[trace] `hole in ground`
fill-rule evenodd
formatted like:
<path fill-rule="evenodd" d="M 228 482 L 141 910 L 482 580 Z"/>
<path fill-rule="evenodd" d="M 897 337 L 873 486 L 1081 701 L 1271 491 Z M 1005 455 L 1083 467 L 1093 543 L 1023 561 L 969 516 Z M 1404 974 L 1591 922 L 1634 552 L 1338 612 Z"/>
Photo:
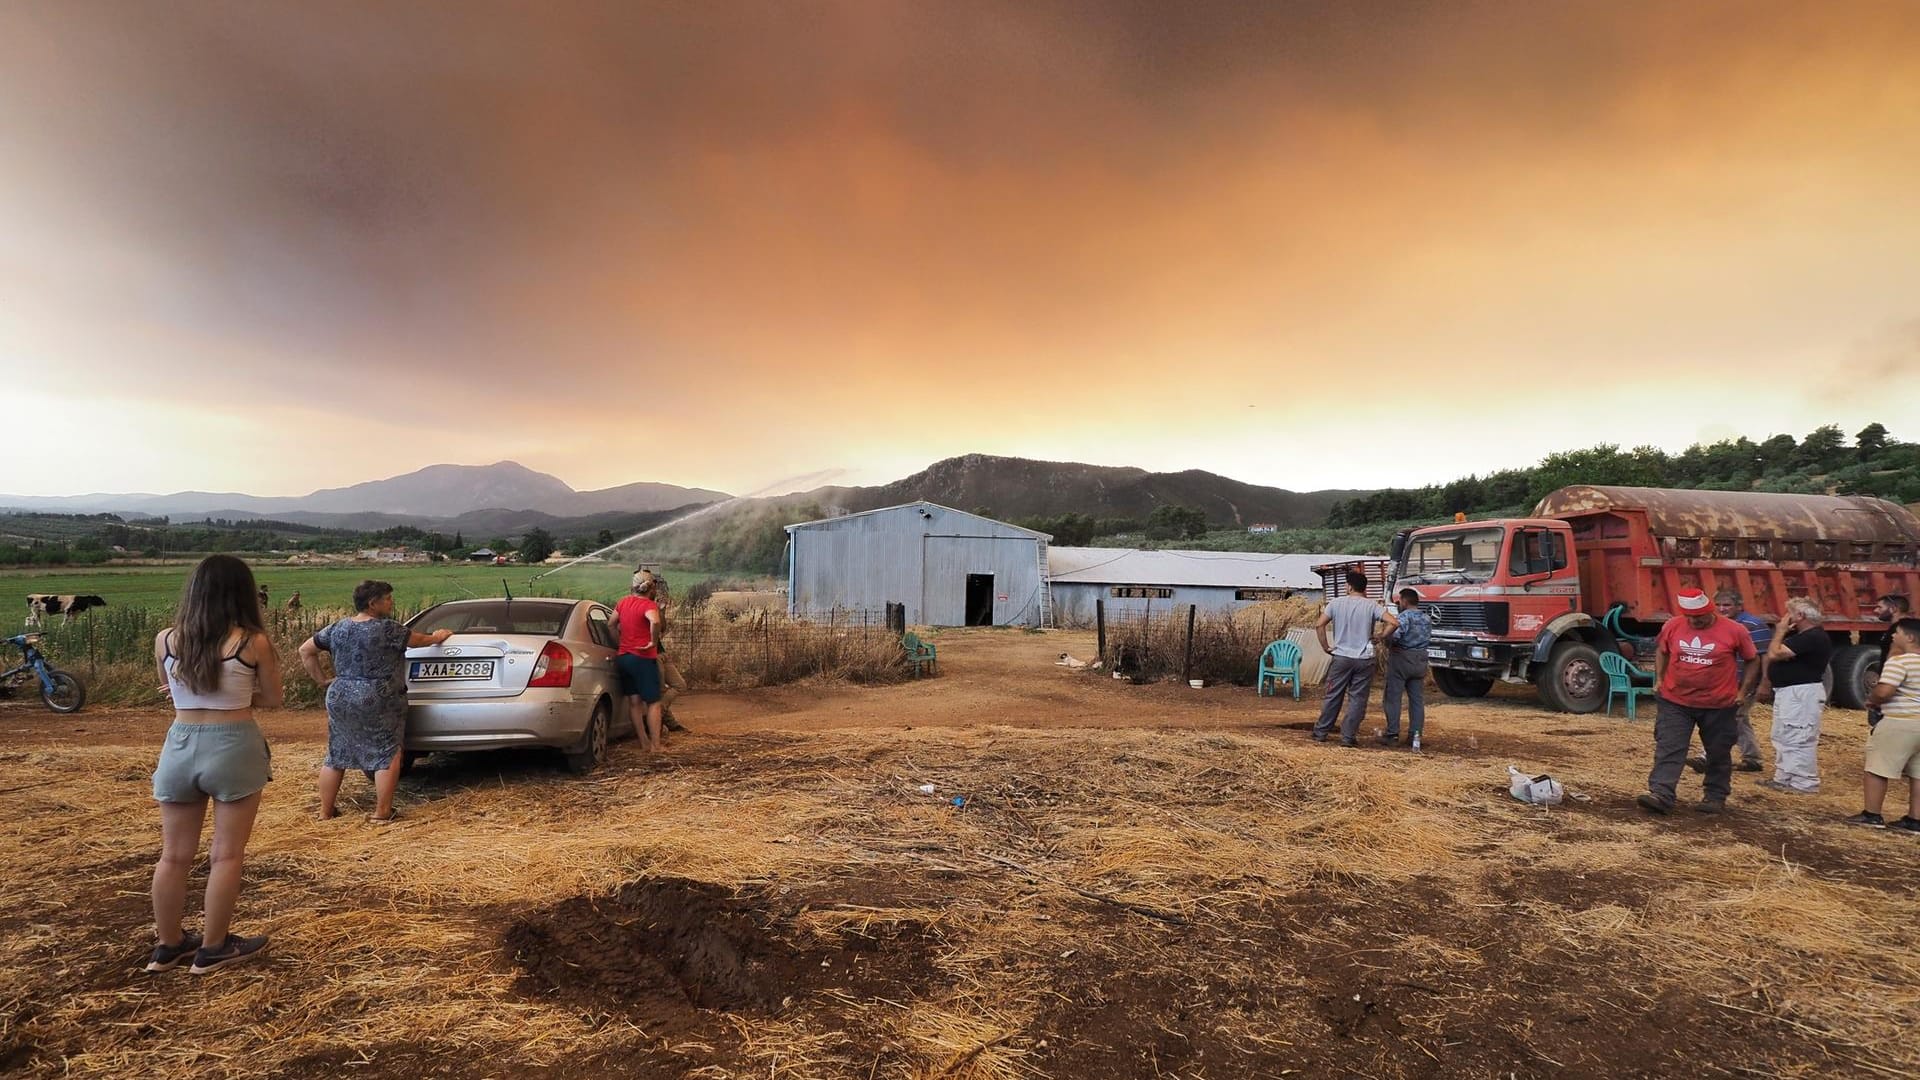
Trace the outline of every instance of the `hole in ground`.
<path fill-rule="evenodd" d="M 523 971 L 522 990 L 561 998 L 597 1009 L 636 1015 L 649 1028 L 682 1028 L 699 1022 L 706 1010 L 764 1016 L 781 1011 L 811 990 L 829 988 L 855 997 L 914 995 L 932 976 L 924 930 L 914 923 L 889 923 L 837 939 L 799 941 L 788 925 L 790 916 L 770 911 L 763 897 L 736 894 L 717 885 L 677 878 L 648 878 L 629 882 L 608 895 L 574 897 L 512 923 L 505 934 L 506 949 Z"/>

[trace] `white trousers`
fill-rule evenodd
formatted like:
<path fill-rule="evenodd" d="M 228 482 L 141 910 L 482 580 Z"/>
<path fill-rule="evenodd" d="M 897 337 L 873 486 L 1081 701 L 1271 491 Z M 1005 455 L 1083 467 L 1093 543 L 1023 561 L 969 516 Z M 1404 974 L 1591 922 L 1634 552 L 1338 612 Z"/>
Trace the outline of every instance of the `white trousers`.
<path fill-rule="evenodd" d="M 1825 693 L 1820 682 L 1775 689 L 1773 721 L 1770 735 L 1776 758 L 1775 781 L 1808 793 L 1819 789 L 1817 750 Z"/>

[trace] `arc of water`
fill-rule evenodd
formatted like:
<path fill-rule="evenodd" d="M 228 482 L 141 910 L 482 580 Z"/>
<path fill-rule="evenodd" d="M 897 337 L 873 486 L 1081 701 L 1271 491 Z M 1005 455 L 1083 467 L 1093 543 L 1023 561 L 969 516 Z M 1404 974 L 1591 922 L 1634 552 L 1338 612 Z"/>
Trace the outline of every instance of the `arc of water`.
<path fill-rule="evenodd" d="M 533 577 L 529 582 L 529 586 L 547 576 L 561 572 L 581 563 L 668 529 L 672 528 L 746 500 L 805 484 L 816 484 L 845 472 L 836 468 L 801 475 L 780 480 L 747 494 L 734 496 L 699 508 L 667 522 L 653 526 L 582 556 L 578 557 Z"/>

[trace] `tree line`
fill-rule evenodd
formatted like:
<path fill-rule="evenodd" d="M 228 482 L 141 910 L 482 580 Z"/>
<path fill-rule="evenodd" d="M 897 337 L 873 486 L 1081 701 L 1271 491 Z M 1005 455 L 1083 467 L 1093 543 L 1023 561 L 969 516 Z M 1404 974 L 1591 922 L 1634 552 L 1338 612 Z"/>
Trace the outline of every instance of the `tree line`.
<path fill-rule="evenodd" d="M 1920 502 L 1920 444 L 1895 441 L 1885 426 L 1875 421 L 1856 434 L 1850 442 L 1838 425 L 1823 425 L 1800 439 L 1782 433 L 1757 442 L 1745 437 L 1694 445 L 1676 455 L 1648 445 L 1625 450 L 1612 443 L 1550 454 L 1534 467 L 1468 476 L 1445 484 L 1383 490 L 1333 505 L 1326 525 L 1331 528 L 1449 517 L 1458 512 L 1473 517 L 1525 514 L 1544 495 L 1571 484 L 1584 484 L 1875 496 L 1903 503 Z"/>

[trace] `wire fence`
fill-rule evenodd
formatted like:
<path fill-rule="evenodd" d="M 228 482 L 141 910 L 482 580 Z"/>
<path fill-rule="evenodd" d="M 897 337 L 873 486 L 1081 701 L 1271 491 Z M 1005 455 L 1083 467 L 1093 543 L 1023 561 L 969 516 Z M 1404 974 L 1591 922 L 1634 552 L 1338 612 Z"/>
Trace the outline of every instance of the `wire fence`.
<path fill-rule="evenodd" d="M 890 628 L 885 610 L 835 608 L 828 611 L 793 615 L 775 609 L 738 613 L 701 606 L 685 613 L 669 612 L 669 631 L 663 642 L 691 686 L 738 687 L 780 685 L 818 676 L 862 683 L 894 682 L 912 675 L 898 630 Z"/>
<path fill-rule="evenodd" d="M 1319 615 L 1319 605 L 1308 599 L 1290 599 L 1247 606 L 1234 612 L 1202 612 L 1194 605 L 1171 605 L 1167 608 L 1106 613 L 1103 602 L 1097 609 L 1098 648 L 1103 668 L 1143 682 L 1169 678 L 1251 686 L 1257 681 L 1259 662 L 1266 647 L 1297 628 L 1313 626 Z"/>
<path fill-rule="evenodd" d="M 736 688 L 777 685 L 818 677 L 865 683 L 888 683 L 912 676 L 898 632 L 889 630 L 885 611 L 841 608 L 794 617 L 783 611 L 724 612 L 697 605 L 684 613 L 669 609 L 670 632 L 665 641 L 691 688 Z M 39 629 L 42 650 L 54 665 L 84 678 L 92 701 L 119 704 L 161 704 L 167 701 L 153 656 L 155 637 L 173 621 L 170 610 L 128 607 L 90 610 L 69 623 L 55 618 Z M 267 629 L 282 662 L 288 706 L 321 705 L 324 693 L 301 669 L 297 649 L 309 636 L 352 612 L 315 606 L 293 611 L 277 609 L 266 612 Z M 410 618 L 415 612 L 396 609 L 396 618 Z"/>

